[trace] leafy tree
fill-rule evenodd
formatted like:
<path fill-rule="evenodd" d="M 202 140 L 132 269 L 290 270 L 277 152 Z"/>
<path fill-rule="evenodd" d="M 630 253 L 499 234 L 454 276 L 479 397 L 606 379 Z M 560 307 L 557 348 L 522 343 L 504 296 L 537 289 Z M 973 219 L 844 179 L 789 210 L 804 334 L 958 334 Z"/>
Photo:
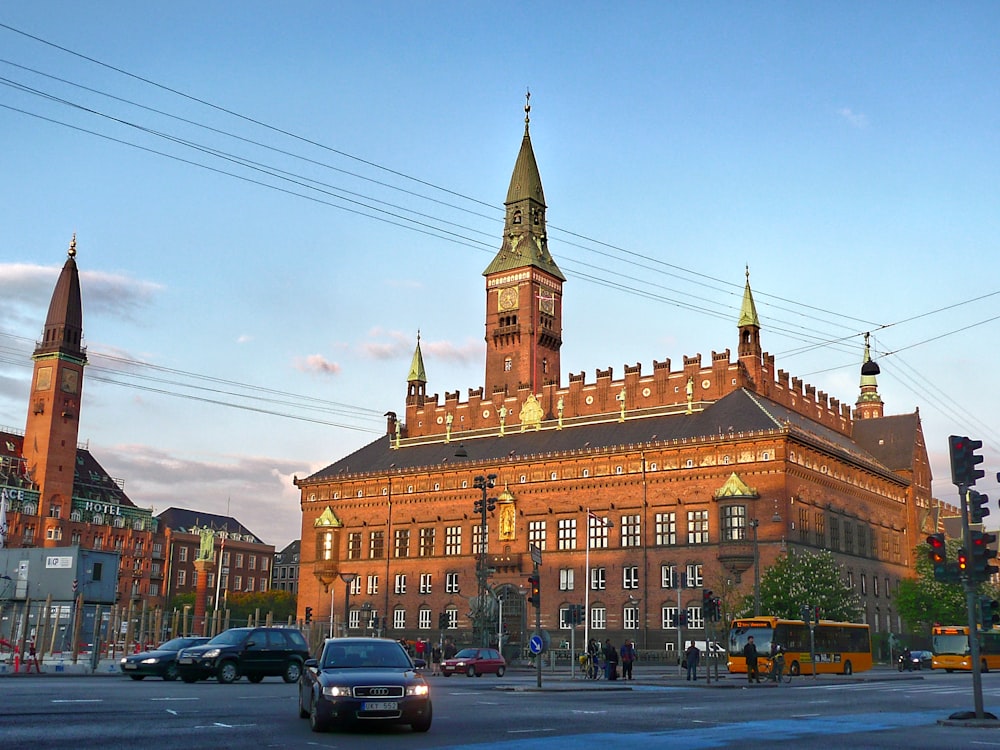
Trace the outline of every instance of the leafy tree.
<path fill-rule="evenodd" d="M 286 623 L 290 616 L 294 617 L 296 610 L 296 598 L 292 593 L 276 589 L 263 592 L 229 593 L 224 602 L 220 602 L 220 608 L 230 610 L 230 624 L 234 626 L 246 624 L 248 617 L 259 612 L 262 623 L 270 612 L 274 624 Z M 189 605 L 193 613 L 195 596 L 193 592 L 175 595 L 171 600 L 169 608 L 182 610 L 185 605 Z"/>
<path fill-rule="evenodd" d="M 778 557 L 773 565 L 762 574 L 760 584 L 760 613 L 790 619 L 800 619 L 802 605 L 820 606 L 821 618 L 858 623 L 861 619 L 860 597 L 844 582 L 841 570 L 830 551 L 809 552 L 789 550 Z M 742 617 L 753 613 L 753 593 L 744 597 L 739 607 Z"/>

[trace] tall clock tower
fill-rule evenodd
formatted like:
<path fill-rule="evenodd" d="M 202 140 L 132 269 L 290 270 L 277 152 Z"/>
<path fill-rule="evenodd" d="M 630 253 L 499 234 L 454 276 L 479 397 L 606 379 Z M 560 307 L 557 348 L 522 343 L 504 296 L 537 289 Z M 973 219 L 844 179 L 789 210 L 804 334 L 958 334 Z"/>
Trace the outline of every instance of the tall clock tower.
<path fill-rule="evenodd" d="M 52 296 L 41 340 L 33 351 L 34 368 L 23 448 L 23 453 L 29 475 L 40 491 L 39 515 L 44 518 L 69 519 L 73 491 L 84 367 L 87 363 L 86 350 L 83 344 L 81 292 L 76 260 L 76 241 L 75 234 L 68 250 L 68 257 L 62 269 Z"/>
<path fill-rule="evenodd" d="M 544 194 L 529 135 L 530 104 L 525 104 L 525 131 L 505 202 L 506 209 L 503 241 L 499 252 L 483 273 L 486 279 L 486 339 L 487 347 L 484 397 L 488 398 L 499 391 L 513 396 L 521 385 L 527 385 L 532 393 L 540 393 L 546 382 L 560 383 L 560 364 L 563 275 L 550 255 L 547 244 Z"/>

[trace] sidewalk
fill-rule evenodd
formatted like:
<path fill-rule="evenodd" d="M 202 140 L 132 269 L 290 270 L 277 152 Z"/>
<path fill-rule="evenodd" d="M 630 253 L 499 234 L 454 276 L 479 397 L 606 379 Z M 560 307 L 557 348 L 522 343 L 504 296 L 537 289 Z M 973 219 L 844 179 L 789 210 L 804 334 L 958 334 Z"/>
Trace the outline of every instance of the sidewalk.
<path fill-rule="evenodd" d="M 96 670 L 92 668 L 90 655 L 80 655 L 75 665 L 71 660 L 51 656 L 41 663 L 41 673 L 35 672 L 33 665 L 30 672 L 26 672 L 28 665 L 24 663 L 20 664 L 20 670 L 15 673 L 13 662 L 0 662 L 0 677 L 43 677 L 47 675 L 85 675 L 89 676 L 122 675 L 119 665 L 120 657 L 112 659 L 104 658 L 99 661 Z"/>

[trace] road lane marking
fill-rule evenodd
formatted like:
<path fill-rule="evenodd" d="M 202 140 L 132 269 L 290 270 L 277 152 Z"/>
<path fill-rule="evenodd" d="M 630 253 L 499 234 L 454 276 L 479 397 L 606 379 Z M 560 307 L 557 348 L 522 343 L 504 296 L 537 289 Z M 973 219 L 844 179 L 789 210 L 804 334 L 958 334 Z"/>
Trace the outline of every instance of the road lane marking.
<path fill-rule="evenodd" d="M 151 698 L 150 700 L 155 702 L 160 701 L 197 701 L 201 699 L 194 697 L 163 697 L 161 698 Z"/>
<path fill-rule="evenodd" d="M 102 703 L 104 699 L 52 699 L 51 703 L 67 704 L 84 703 Z"/>
<path fill-rule="evenodd" d="M 508 734 L 532 733 L 547 732 L 552 732 L 557 731 L 553 728 L 542 728 L 540 729 L 515 729 L 507 730 Z"/>

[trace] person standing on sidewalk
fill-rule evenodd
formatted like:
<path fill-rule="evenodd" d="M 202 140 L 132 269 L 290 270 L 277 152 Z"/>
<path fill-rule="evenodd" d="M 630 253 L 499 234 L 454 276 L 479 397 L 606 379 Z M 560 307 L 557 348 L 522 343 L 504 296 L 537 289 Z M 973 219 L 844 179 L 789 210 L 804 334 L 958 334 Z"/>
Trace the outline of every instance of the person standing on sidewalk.
<path fill-rule="evenodd" d="M 752 683 L 755 681 L 760 684 L 760 679 L 758 669 L 758 653 L 753 636 L 748 636 L 747 642 L 743 649 L 743 653 L 747 667 L 748 682 Z"/>
<path fill-rule="evenodd" d="M 608 638 L 604 646 L 604 655 L 606 662 L 606 679 L 611 680 L 617 680 L 617 670 L 619 659 L 619 655 L 616 648 Z"/>
<path fill-rule="evenodd" d="M 626 639 L 620 651 L 622 667 L 622 680 L 633 680 L 633 664 L 636 658 L 636 651 L 634 643 L 631 639 Z"/>
<path fill-rule="evenodd" d="M 692 640 L 685 653 L 685 662 L 687 666 L 687 673 L 686 677 L 687 681 L 697 681 L 697 673 L 700 657 L 700 650 Z"/>

